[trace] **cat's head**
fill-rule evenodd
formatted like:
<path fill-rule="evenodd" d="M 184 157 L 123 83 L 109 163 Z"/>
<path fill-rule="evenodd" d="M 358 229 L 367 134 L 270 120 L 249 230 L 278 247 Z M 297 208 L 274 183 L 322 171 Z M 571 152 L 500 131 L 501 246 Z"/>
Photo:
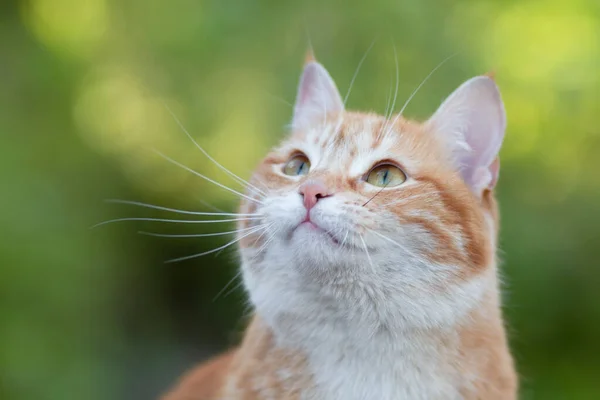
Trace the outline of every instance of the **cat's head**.
<path fill-rule="evenodd" d="M 330 318 L 329 311 L 340 318 L 377 326 L 395 325 L 429 327 L 452 323 L 481 299 L 487 287 L 485 282 L 494 272 L 496 223 L 493 190 L 498 177 L 498 155 L 505 131 L 505 113 L 497 86 L 489 76 L 478 76 L 466 82 L 447 98 L 431 118 L 423 123 L 407 120 L 399 115 L 383 116 L 372 113 L 347 111 L 334 82 L 321 64 L 309 59 L 301 78 L 290 131 L 279 145 L 266 156 L 253 175 L 252 183 L 261 190 L 246 193 L 256 201 L 243 200 L 241 212 L 258 215 L 240 224 L 239 234 L 245 285 L 261 316 L 274 321 L 283 316 Z"/>

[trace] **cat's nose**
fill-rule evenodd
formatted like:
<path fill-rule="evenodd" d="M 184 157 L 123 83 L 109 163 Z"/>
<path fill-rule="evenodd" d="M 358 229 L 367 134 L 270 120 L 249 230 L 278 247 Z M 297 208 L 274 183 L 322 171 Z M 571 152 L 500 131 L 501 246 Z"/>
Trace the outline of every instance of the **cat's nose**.
<path fill-rule="evenodd" d="M 315 206 L 318 201 L 323 198 L 331 196 L 332 194 L 324 184 L 318 181 L 311 180 L 301 185 L 299 189 L 299 193 L 303 196 L 303 202 L 306 209 L 308 211 Z"/>

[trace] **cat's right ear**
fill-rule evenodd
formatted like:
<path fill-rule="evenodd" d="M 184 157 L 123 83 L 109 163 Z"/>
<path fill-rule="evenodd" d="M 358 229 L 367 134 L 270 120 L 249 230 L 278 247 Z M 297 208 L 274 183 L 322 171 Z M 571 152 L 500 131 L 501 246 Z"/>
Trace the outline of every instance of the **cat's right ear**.
<path fill-rule="evenodd" d="M 303 72 L 300 81 L 294 109 L 294 113 L 292 123 L 292 128 L 305 128 L 315 123 L 315 121 L 323 120 L 327 115 L 339 113 L 344 110 L 344 104 L 335 83 L 325 68 L 319 63 L 310 54 L 307 57 Z"/>
<path fill-rule="evenodd" d="M 454 161 L 464 180 L 475 194 L 480 195 L 486 189 L 493 189 L 498 179 L 499 165 L 498 154 L 504 138 L 506 123 L 506 117 L 504 107 L 499 90 L 491 76 L 479 76 L 466 81 L 447 98 L 427 123 L 428 127 L 437 133 L 442 141 L 454 153 Z"/>

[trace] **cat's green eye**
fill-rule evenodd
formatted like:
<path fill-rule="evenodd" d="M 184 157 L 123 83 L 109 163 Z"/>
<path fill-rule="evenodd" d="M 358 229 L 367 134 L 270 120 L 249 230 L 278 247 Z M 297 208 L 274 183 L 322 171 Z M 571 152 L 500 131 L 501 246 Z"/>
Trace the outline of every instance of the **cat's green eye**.
<path fill-rule="evenodd" d="M 397 186 L 405 182 L 407 178 L 404 172 L 399 168 L 393 165 L 389 164 L 384 164 L 375 167 L 369 172 L 365 180 L 370 184 L 375 186 L 384 187 L 390 187 Z"/>
<path fill-rule="evenodd" d="M 283 171 L 286 175 L 295 176 L 303 175 L 307 175 L 310 169 L 310 162 L 306 156 L 302 155 L 296 155 L 290 159 L 284 167 Z"/>

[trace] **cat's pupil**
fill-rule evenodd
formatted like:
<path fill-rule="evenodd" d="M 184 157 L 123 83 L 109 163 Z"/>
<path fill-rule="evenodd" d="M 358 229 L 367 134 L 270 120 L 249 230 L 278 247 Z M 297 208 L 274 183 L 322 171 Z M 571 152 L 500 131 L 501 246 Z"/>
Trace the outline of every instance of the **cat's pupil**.
<path fill-rule="evenodd" d="M 304 172 L 305 166 L 305 162 L 300 162 L 298 169 L 298 175 L 300 175 Z"/>
<path fill-rule="evenodd" d="M 387 169 L 385 170 L 384 170 L 382 178 L 382 182 L 380 182 L 384 184 L 387 183 L 388 180 L 389 170 Z"/>

